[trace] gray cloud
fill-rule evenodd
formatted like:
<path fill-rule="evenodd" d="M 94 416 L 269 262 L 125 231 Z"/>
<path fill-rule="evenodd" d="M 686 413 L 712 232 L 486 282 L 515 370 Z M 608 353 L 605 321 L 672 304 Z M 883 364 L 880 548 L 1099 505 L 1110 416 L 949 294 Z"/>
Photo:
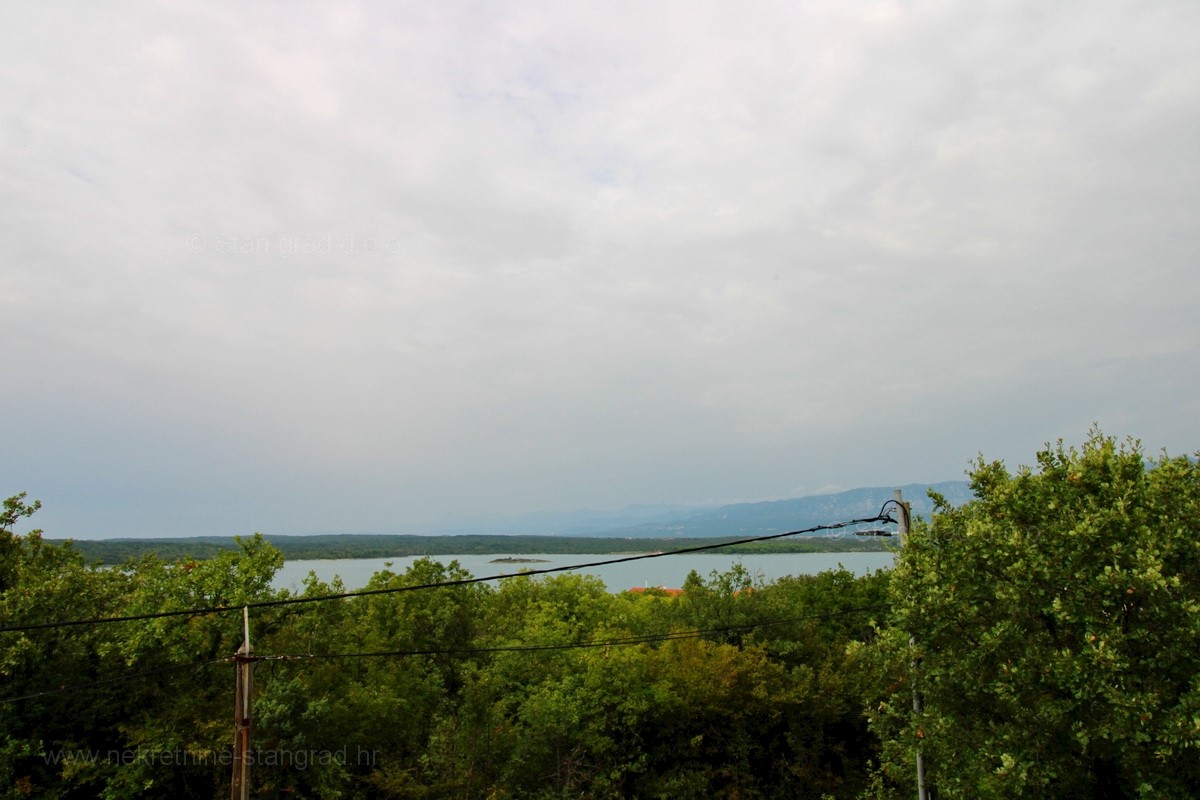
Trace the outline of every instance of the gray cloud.
<path fill-rule="evenodd" d="M 783 496 L 799 488 L 953 479 L 978 451 L 1019 463 L 1056 436 L 1079 439 L 1092 421 L 1176 452 L 1195 450 L 1197 193 L 1200 176 L 1200 11 L 1190 3 L 834 3 L 792 5 L 617 4 L 599 13 L 552 3 L 162 7 L 148 3 L 118 18 L 93 4 L 21 6 L 0 29 L 0 321 L 7 346 L 0 478 L 47 501 L 40 523 L 58 535 L 416 529 L 478 514 L 647 502 L 715 502 Z"/>

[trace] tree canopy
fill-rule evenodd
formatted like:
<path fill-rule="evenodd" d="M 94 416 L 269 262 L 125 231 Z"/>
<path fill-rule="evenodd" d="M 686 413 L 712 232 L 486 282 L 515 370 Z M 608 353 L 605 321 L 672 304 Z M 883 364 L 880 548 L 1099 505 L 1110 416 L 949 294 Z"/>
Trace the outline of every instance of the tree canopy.
<path fill-rule="evenodd" d="M 421 559 L 404 571 L 377 572 L 364 596 L 257 608 L 250 617 L 258 663 L 254 684 L 254 795 L 372 798 L 908 798 L 914 794 L 914 756 L 921 751 L 938 798 L 1185 798 L 1200 784 L 1200 473 L 1193 458 L 1146 458 L 1137 445 L 1094 432 L 1078 450 L 1059 443 L 1037 454 L 1035 466 L 1014 471 L 980 458 L 969 471 L 975 499 L 956 508 L 937 495 L 932 519 L 916 521 L 893 569 L 859 577 L 841 570 L 762 583 L 741 568 L 688 578 L 677 597 L 660 592 L 610 594 L 595 577 L 567 574 L 413 590 L 467 576 L 460 566 Z M 243 603 L 319 598 L 345 589 L 310 576 L 299 595 L 271 587 L 282 554 L 260 535 L 238 539 L 238 549 L 206 559 L 139 556 L 112 568 L 91 565 L 77 549 L 14 530 L 39 507 L 15 494 L 0 514 L 0 798 L 211 797 L 227 790 L 231 766 L 233 655 L 241 641 Z M 63 627 L 61 622 L 114 617 L 134 619 Z"/>
<path fill-rule="evenodd" d="M 256 667 L 253 785 L 256 796 L 425 797 L 771 797 L 814 790 L 850 797 L 870 783 L 868 755 L 878 749 L 861 711 L 862 685 L 872 679 L 846 645 L 871 641 L 884 609 L 885 573 L 858 578 L 844 571 L 757 585 L 744 569 L 688 578 L 688 592 L 676 599 L 656 592 L 612 594 L 594 577 L 569 574 L 373 595 L 253 611 L 255 654 L 286 657 Z M 232 656 L 241 640 L 240 604 L 294 597 L 269 585 L 282 557 L 260 536 L 241 539 L 239 551 L 204 560 L 142 557 L 115 568 L 93 568 L 72 547 L 47 545 L 37 533 L 18 538 L 8 527 L 9 580 L 0 602 L 0 630 L 0 797 L 212 797 L 228 786 L 232 743 Z M 366 589 L 384 591 L 466 578 L 465 570 L 425 559 L 400 573 L 382 570 Z M 219 607 L 232 612 L 175 616 L 96 625 L 38 628 L 43 623 Z M 300 597 L 318 597 L 343 589 L 310 577 Z M 18 497 L 10 507 L 13 521 L 33 511 Z"/>
<path fill-rule="evenodd" d="M 894 609 L 887 644 L 894 670 L 911 673 L 924 700 L 924 714 L 913 713 L 909 682 L 880 706 L 875 720 L 894 778 L 908 773 L 917 748 L 928 757 L 930 774 L 942 797 L 1192 797 L 1200 781 L 1200 680 L 1196 650 L 1200 642 L 1200 472 L 1195 461 L 1186 457 L 1146 459 L 1135 441 L 1119 442 L 1094 430 L 1080 449 L 1051 445 L 1037 455 L 1036 466 L 1011 473 L 1000 463 L 978 460 L 969 475 L 977 499 L 956 509 L 940 501 L 931 522 L 917 522 L 893 573 L 890 590 Z"/>

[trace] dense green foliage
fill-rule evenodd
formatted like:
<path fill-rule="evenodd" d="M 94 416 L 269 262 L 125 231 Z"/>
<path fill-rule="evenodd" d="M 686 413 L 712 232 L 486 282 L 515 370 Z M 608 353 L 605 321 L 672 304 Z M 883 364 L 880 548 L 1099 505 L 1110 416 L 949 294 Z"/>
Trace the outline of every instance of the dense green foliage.
<path fill-rule="evenodd" d="M 704 577 L 693 574 L 680 598 L 658 592 L 610 594 L 596 578 L 571 575 L 390 594 L 260 610 L 252 615 L 256 653 L 306 657 L 262 662 L 256 667 L 253 785 L 258 796 L 429 797 L 770 797 L 824 792 L 851 797 L 870 782 L 868 758 L 878 747 L 861 712 L 861 696 L 876 691 L 860 645 L 872 639 L 885 607 L 886 573 L 859 579 L 841 571 L 754 586 L 746 570 Z M 234 613 L 0 633 L 1 700 L 80 686 L 80 690 L 29 697 L 0 706 L 0 782 L 9 797 L 213 797 L 228 783 L 232 737 L 232 666 L 225 662 L 197 664 L 232 655 L 240 641 L 239 603 L 285 596 L 268 588 L 281 554 L 260 537 L 240 541 L 241 550 L 205 560 L 165 562 L 151 555 L 114 570 L 92 570 L 76 549 L 46 545 L 38 533 L 17 537 L 4 530 L 15 566 L 0 608 L 6 625 L 228 604 Z M 379 572 L 368 589 L 400 587 L 464 577 L 459 568 L 422 559 L 404 573 Z M 310 579 L 304 594 L 317 596 L 341 589 Z M 307 655 L 393 653 L 363 658 L 308 658 Z M 563 649 L 511 650 L 528 646 L 569 646 Z"/>
<path fill-rule="evenodd" d="M 1027 797 L 1060 798 L 1094 797 L 1191 798 L 1200 784 L 1200 468 L 1189 458 L 1162 458 L 1149 464 L 1133 443 L 1120 444 L 1095 432 L 1079 451 L 1059 445 L 1037 454 L 1037 467 L 1010 474 L 1001 464 L 979 461 L 970 475 L 977 500 L 955 510 L 942 505 L 930 524 L 918 524 L 897 563 L 891 588 L 896 613 L 885 643 L 896 672 L 906 671 L 909 657 L 919 659 L 915 676 L 924 699 L 924 714 L 911 713 L 911 684 L 895 694 L 878 715 L 876 729 L 886 743 L 892 775 L 907 780 L 917 745 L 929 756 L 930 773 L 942 797 L 985 798 Z"/>
<path fill-rule="evenodd" d="M 604 554 L 649 552 L 719 543 L 728 539 L 696 538 L 662 538 L 644 539 L 518 535 L 462 535 L 446 536 L 346 534 L 302 536 L 264 536 L 288 560 L 362 558 L 382 558 L 433 555 L 502 554 Z M 166 560 L 210 558 L 222 552 L 236 553 L 241 549 L 234 537 L 190 537 L 170 539 L 115 539 L 70 541 L 72 545 L 90 561 L 113 565 L 150 554 Z M 742 553 L 877 552 L 887 548 L 887 539 L 848 537 L 798 537 L 794 539 L 742 544 L 734 548 L 721 548 L 713 552 Z M 54 544 L 65 544 L 68 540 L 46 540 Z"/>
<path fill-rule="evenodd" d="M 744 569 L 689 577 L 678 597 L 654 590 L 610 595 L 596 578 L 572 575 L 437 588 L 259 609 L 252 613 L 255 652 L 280 657 L 257 664 L 255 680 L 254 796 L 389 798 L 730 797 L 897 798 L 914 796 L 914 755 L 921 750 L 939 798 L 1190 798 L 1200 781 L 1200 666 L 1200 470 L 1189 458 L 1146 460 L 1137 449 L 1094 433 L 1079 452 L 1060 445 L 1038 454 L 1036 468 L 1010 472 L 981 459 L 970 474 L 977 499 L 956 508 L 940 501 L 931 521 L 917 521 L 894 570 L 857 578 L 842 570 L 755 585 Z M 226 605 L 228 613 L 41 629 L 0 630 L 0 794 L 4 797 L 210 797 L 224 794 L 231 772 L 233 666 L 227 660 L 241 642 L 241 603 L 290 597 L 269 584 L 283 556 L 261 536 L 238 540 L 238 550 L 198 561 L 146 555 L 113 569 L 94 569 L 81 552 L 14 529 L 38 508 L 19 495 L 6 501 L 0 521 L 0 627 Z M 459 567 L 422 559 L 403 573 L 379 572 L 368 589 L 397 589 L 465 577 Z M 342 590 L 312 577 L 302 595 L 313 597 Z M 923 713 L 912 711 L 914 687 L 924 699 Z"/>

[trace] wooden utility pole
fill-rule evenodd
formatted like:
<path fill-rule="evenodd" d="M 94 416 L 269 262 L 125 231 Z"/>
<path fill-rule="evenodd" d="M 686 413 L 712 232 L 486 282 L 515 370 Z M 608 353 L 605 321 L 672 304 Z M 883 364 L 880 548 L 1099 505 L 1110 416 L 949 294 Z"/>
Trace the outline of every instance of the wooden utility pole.
<path fill-rule="evenodd" d="M 894 492 L 894 499 L 898 508 L 898 533 L 901 549 L 906 545 L 909 531 L 909 525 L 911 510 L 910 504 L 903 500 L 902 491 L 897 488 Z M 931 800 L 927 785 L 925 763 L 922 751 L 918 746 L 916 754 L 916 763 L 918 794 L 918 800 Z M 913 688 L 913 709 L 918 718 L 918 724 L 923 711 L 923 699 L 916 683 L 916 671 L 920 664 L 919 659 L 914 657 L 911 663 Z M 910 635 L 910 648 L 915 648 L 915 637 Z"/>
<path fill-rule="evenodd" d="M 253 666 L 257 660 L 253 656 L 249 630 L 248 607 L 243 607 L 243 624 L 244 638 L 241 646 L 234 657 L 236 673 L 235 680 L 235 705 L 234 710 L 235 736 L 230 800 L 249 800 L 249 776 L 251 728 L 251 703 L 253 684 Z"/>

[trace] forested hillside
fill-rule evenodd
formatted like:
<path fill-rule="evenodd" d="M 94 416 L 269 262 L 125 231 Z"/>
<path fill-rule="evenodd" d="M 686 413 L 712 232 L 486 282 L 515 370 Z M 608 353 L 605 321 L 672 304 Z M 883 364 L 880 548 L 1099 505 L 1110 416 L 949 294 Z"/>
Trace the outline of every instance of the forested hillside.
<path fill-rule="evenodd" d="M 434 535 L 333 534 L 304 536 L 267 536 L 263 537 L 287 560 L 300 559 L 384 558 L 430 555 L 503 554 L 551 553 L 556 554 L 604 554 L 650 552 L 719 543 L 722 539 L 702 538 L 640 538 L 492 535 Z M 150 554 L 165 559 L 210 558 L 222 552 L 239 552 L 240 547 L 235 537 L 208 537 L 82 540 L 70 542 L 88 561 L 113 565 Z M 736 549 L 719 549 L 714 552 L 750 553 L 841 552 L 881 551 L 889 546 L 887 540 L 859 537 L 845 532 L 840 538 L 820 537 L 799 537 L 768 542 L 740 544 Z M 64 544 L 69 540 L 46 540 L 53 544 Z"/>
<path fill-rule="evenodd" d="M 971 472 L 976 499 L 958 507 L 939 497 L 933 521 L 916 523 L 895 569 L 859 578 L 840 571 L 755 585 L 745 571 L 690 576 L 678 597 L 654 591 L 613 595 L 588 577 L 513 578 L 494 586 L 467 582 L 463 571 L 424 559 L 402 574 L 379 572 L 363 594 L 338 597 L 343 587 L 310 581 L 300 596 L 269 588 L 282 555 L 258 535 L 206 560 L 140 558 L 115 569 L 92 569 L 78 551 L 14 532 L 38 507 L 20 495 L 6 501 L 0 528 L 0 790 L 4 797 L 211 798 L 229 790 L 233 736 L 233 655 L 243 640 L 242 607 L 248 605 L 254 655 L 252 796 L 379 798 L 599 797 L 692 798 L 906 798 L 915 795 L 914 757 L 921 752 L 940 797 L 1190 797 L 1200 779 L 1195 752 L 1200 743 L 1200 472 L 1189 458 L 1146 461 L 1139 451 L 1095 433 L 1078 452 L 1058 445 L 1038 454 L 1035 469 L 1015 472 L 981 460 Z M 915 688 L 925 710 L 912 712 Z"/>

